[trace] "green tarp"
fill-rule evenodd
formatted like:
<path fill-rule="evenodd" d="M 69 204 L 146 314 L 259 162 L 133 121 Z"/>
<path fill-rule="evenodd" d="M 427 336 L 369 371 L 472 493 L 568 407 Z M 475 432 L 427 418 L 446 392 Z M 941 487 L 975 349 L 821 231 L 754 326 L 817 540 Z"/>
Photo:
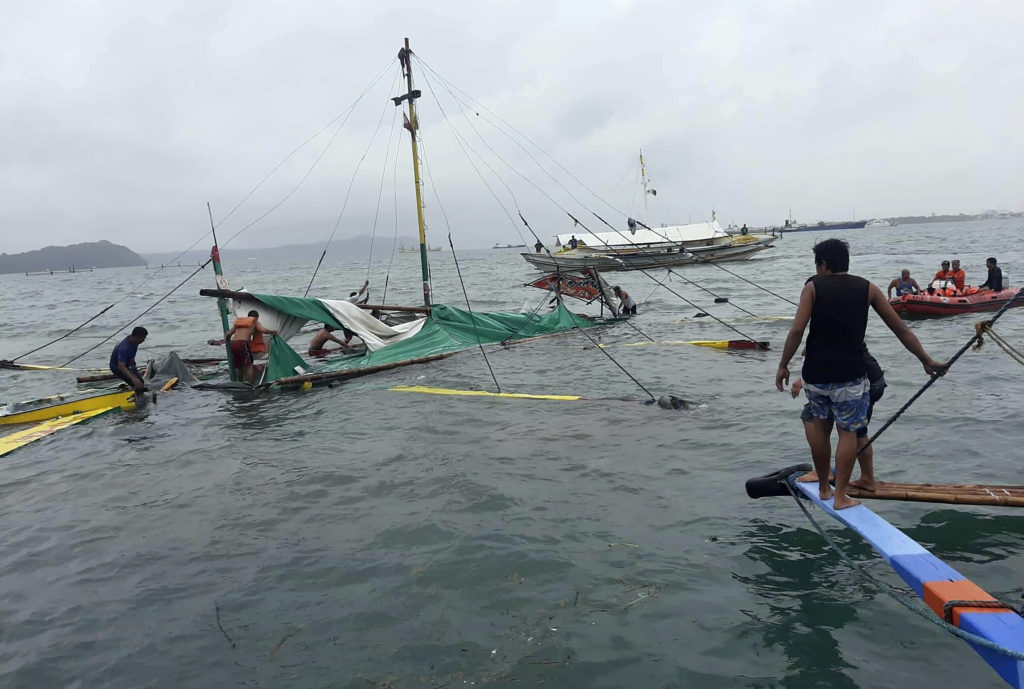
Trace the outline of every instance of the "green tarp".
<path fill-rule="evenodd" d="M 572 314 L 560 303 L 556 309 L 545 315 L 510 313 L 474 313 L 444 305 L 434 305 L 426 323 L 416 335 L 363 356 L 342 358 L 325 361 L 311 360 L 308 364 L 276 336 L 270 350 L 267 381 L 298 375 L 294 368 L 297 363 L 308 373 L 321 373 L 376 366 L 445 353 L 461 351 L 481 344 L 492 344 L 567 331 L 577 327 L 586 328 L 607 324 L 609 320 L 595 320 Z M 271 307 L 294 316 L 341 326 L 317 300 L 263 295 L 253 295 L 259 300 Z"/>

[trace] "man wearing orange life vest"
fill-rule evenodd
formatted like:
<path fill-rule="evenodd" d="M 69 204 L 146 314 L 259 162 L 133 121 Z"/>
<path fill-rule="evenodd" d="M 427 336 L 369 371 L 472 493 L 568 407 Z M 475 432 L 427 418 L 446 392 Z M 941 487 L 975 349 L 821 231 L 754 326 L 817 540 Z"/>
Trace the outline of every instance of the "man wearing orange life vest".
<path fill-rule="evenodd" d="M 941 269 L 937 272 L 933 278 L 933 282 L 938 280 L 945 281 L 953 279 L 952 271 L 950 269 L 950 263 L 948 259 L 941 262 Z"/>
<path fill-rule="evenodd" d="M 960 267 L 960 261 L 957 259 L 952 259 L 952 267 L 950 273 L 952 281 L 953 280 L 957 290 L 962 292 L 965 288 L 965 279 L 966 281 L 965 272 Z"/>
<path fill-rule="evenodd" d="M 274 335 L 278 331 L 265 328 L 258 320 L 260 314 L 255 310 L 250 310 L 247 317 L 240 317 L 236 319 L 232 327 L 225 336 L 230 342 L 232 365 L 242 378 L 247 381 L 250 385 L 254 384 L 255 369 L 253 362 L 254 344 L 255 344 L 257 336 L 263 352 L 267 350 L 263 339 L 263 335 Z"/>

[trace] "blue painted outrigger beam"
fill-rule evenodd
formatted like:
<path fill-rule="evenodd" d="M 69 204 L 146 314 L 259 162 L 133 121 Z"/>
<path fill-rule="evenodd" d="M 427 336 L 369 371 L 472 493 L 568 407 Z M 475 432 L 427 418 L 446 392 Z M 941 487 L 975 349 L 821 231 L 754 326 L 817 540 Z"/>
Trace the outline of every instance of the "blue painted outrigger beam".
<path fill-rule="evenodd" d="M 967 582 L 965 577 L 905 534 L 863 505 L 837 511 L 832 508 L 833 499 L 822 501 L 818 495 L 818 483 L 798 483 L 793 481 L 793 485 L 825 512 L 862 536 L 924 601 L 926 587 L 944 582 Z M 960 613 L 955 623 L 961 629 L 1017 652 L 1024 653 L 1024 618 L 1012 611 L 1004 609 L 994 609 L 989 611 Z M 1014 689 L 1024 689 L 1024 662 L 968 642 L 981 657 Z"/>

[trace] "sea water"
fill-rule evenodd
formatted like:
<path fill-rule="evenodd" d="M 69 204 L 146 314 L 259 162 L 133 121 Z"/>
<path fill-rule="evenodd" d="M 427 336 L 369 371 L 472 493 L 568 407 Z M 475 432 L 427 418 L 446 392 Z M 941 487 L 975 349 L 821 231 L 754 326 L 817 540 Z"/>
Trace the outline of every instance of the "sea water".
<path fill-rule="evenodd" d="M 633 323 L 489 349 L 487 362 L 478 351 L 306 392 L 225 393 L 177 390 L 131 412 L 116 412 L 60 432 L 0 459 L 0 685 L 14 687 L 753 687 L 1003 686 L 996 676 L 966 645 L 901 607 L 850 570 L 809 525 L 791 498 L 747 499 L 744 480 L 809 458 L 796 401 L 774 389 L 774 377 L 789 321 L 747 316 L 791 316 L 796 308 L 712 265 L 681 267 L 667 284 L 688 303 L 640 273 L 608 274 L 641 304 Z M 968 353 L 877 441 L 875 456 L 880 479 L 922 482 L 1020 483 L 1022 368 L 990 343 Z M 112 302 L 118 304 L 84 329 L 25 361 L 57 365 L 98 344 L 72 366 L 103 368 L 115 341 L 100 342 L 189 276 L 188 268 L 101 270 L 70 275 L 0 277 L 0 358 L 10 358 L 63 334 Z M 1016 219 L 787 235 L 753 260 L 722 266 L 794 302 L 813 267 L 811 245 L 826 235 L 850 239 L 853 272 L 884 286 L 905 267 L 923 284 L 946 258 L 959 258 L 971 283 L 982 283 L 987 255 L 1020 275 L 1022 222 Z M 1019 601 L 1024 583 L 1024 520 L 1010 509 L 876 502 L 870 507 L 996 596 Z M 139 359 L 177 351 L 183 356 L 219 356 L 223 349 L 204 344 L 221 333 L 215 302 L 197 293 L 214 284 L 208 268 L 137 322 L 151 331 Z M 329 256 L 310 294 L 337 298 L 371 279 L 371 300 L 393 303 L 417 303 L 420 295 L 418 255 L 363 257 Z M 513 250 L 461 251 L 460 265 L 475 311 L 513 310 L 544 295 L 521 285 L 537 275 Z M 876 429 L 927 380 L 922 367 L 872 315 L 867 340 L 890 385 L 874 412 Z M 306 266 L 243 261 L 225 267 L 233 288 L 301 295 L 316 256 Z M 0 372 L 0 403 L 73 390 L 75 372 Z M 933 358 L 949 358 L 973 333 L 977 315 L 913 322 L 912 327 Z M 504 391 L 586 396 L 575 402 L 425 396 L 390 390 L 399 384 L 494 390 L 489 365 Z M 705 310 L 755 339 L 772 341 L 772 351 L 723 351 L 663 342 L 741 337 L 700 312 Z M 431 253 L 435 301 L 464 305 L 452 254 Z M 820 515 L 839 542 L 875 576 L 902 584 L 861 539 Z M 611 355 L 657 398 L 668 393 L 699 403 L 684 411 L 641 404 L 648 395 L 605 356 Z M 1011 343 L 1024 344 L 1024 309 L 1009 311 L 996 327 Z M 686 279 L 731 300 L 720 305 Z"/>

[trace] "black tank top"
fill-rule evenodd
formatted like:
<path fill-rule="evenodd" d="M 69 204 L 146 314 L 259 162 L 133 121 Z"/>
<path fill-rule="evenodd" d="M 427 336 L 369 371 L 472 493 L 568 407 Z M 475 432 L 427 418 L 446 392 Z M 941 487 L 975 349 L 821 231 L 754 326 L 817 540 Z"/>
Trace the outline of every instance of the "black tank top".
<path fill-rule="evenodd" d="M 869 282 L 862 278 L 847 274 L 814 277 L 815 298 L 806 345 L 806 354 L 802 370 L 803 380 L 813 384 L 850 382 L 862 377 L 867 373 L 863 354 L 864 338 L 867 320 Z"/>

